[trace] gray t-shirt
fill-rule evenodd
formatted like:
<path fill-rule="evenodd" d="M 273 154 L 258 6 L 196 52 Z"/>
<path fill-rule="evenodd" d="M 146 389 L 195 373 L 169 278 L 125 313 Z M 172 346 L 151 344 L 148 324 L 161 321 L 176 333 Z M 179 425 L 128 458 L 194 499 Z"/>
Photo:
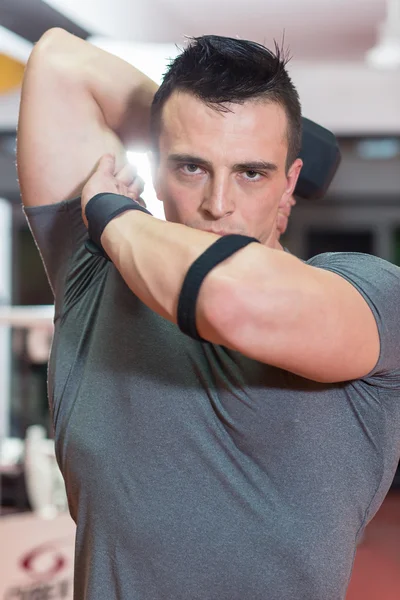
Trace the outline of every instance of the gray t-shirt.
<path fill-rule="evenodd" d="M 75 600 L 344 600 L 358 540 L 367 522 L 374 516 L 390 487 L 400 455 L 400 269 L 382 259 L 358 253 L 330 253 L 317 256 L 308 263 L 337 272 L 355 285 L 374 311 L 381 338 L 381 354 L 375 369 L 362 380 L 331 384 L 316 383 L 219 346 L 198 342 L 182 334 L 178 327 L 149 310 L 129 289 L 112 263 L 85 252 L 86 231 L 81 220 L 79 199 L 50 206 L 25 209 L 55 294 L 55 332 L 49 367 L 49 399 L 54 422 L 57 457 L 66 483 L 71 514 L 77 525 L 75 584 Z"/>

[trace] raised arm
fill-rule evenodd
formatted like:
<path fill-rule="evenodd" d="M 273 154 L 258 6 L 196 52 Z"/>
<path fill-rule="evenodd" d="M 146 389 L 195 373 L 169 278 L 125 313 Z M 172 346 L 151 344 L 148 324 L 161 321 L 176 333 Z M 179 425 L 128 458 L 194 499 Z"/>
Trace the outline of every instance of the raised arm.
<path fill-rule="evenodd" d="M 238 351 L 250 358 L 284 369 L 312 380 L 327 383 L 341 382 L 365 377 L 377 364 L 381 349 L 378 325 L 386 338 L 382 347 L 380 369 L 398 369 L 398 352 L 399 336 L 397 305 L 392 300 L 400 286 L 400 268 L 377 258 L 355 253 L 350 263 L 338 252 L 336 263 L 317 256 L 313 267 L 288 253 L 256 243 L 251 243 L 211 270 L 202 284 L 196 306 L 196 328 L 203 339 Z M 103 231 L 100 243 L 134 294 L 150 308 L 173 323 L 177 323 L 178 300 L 186 274 L 191 266 L 219 237 L 215 234 L 160 220 L 136 210 L 127 210 L 107 223 Z M 101 160 L 97 171 L 84 188 L 82 195 L 83 207 L 98 193 L 116 193 L 129 196 L 130 176 L 126 168 L 115 177 L 114 158 L 106 156 Z M 351 282 L 353 278 L 365 292 L 365 297 Z M 376 306 L 376 319 L 370 305 Z"/>
<path fill-rule="evenodd" d="M 125 159 L 124 145 L 148 146 L 148 127 L 151 102 L 157 87 L 155 83 L 126 62 L 60 29 L 48 30 L 35 47 L 28 62 L 23 84 L 18 132 L 18 145 L 17 156 L 19 180 L 24 204 L 30 206 L 51 204 L 79 195 L 83 186 L 104 153 L 114 153 L 119 167 Z"/>

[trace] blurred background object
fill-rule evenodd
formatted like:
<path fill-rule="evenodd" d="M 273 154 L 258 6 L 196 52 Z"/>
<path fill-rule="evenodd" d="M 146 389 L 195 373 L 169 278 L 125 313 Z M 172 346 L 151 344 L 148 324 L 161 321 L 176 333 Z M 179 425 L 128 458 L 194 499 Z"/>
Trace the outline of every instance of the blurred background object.
<path fill-rule="evenodd" d="M 378 39 L 376 45 L 367 52 L 366 57 L 367 63 L 375 68 L 382 69 L 398 69 L 400 66 L 400 3 L 396 0 L 387 0 L 386 5 L 386 16 L 378 28 Z"/>
<path fill-rule="evenodd" d="M 303 259 L 324 251 L 354 251 L 375 254 L 400 266 L 400 0 L 246 0 L 191 0 L 144 0 L 133 3 L 129 0 L 47 0 L 1 0 L 0 9 L 0 447 L 1 509 L 4 519 L 0 519 L 5 536 L 10 535 L 11 520 L 29 516 L 43 522 L 43 516 L 54 516 L 54 531 L 64 531 L 62 517 L 66 502 L 56 466 L 46 391 L 47 361 L 52 332 L 52 295 L 36 248 L 23 216 L 15 166 L 16 131 L 22 74 L 33 45 L 48 28 L 61 27 L 129 61 L 159 83 L 169 61 L 176 56 L 188 37 L 210 33 L 247 38 L 271 46 L 274 39 L 290 49 L 289 71 L 300 93 L 304 115 L 336 134 L 342 157 L 341 165 L 324 199 L 309 201 L 298 198 L 282 243 Z M 393 540 L 400 530 L 400 470 L 387 501 L 369 528 L 357 558 L 348 600 L 397 600 L 400 596 L 400 553 Z M 147 184 L 143 197 L 152 213 L 163 219 L 163 210 L 154 193 L 147 156 L 130 147 L 128 155 Z M 69 597 L 71 585 L 62 568 L 51 592 L 57 597 Z M 57 565 L 70 560 L 71 548 L 50 559 Z M 25 521 L 25 530 L 37 539 L 40 532 L 33 521 Z M 22 597 L 28 586 L 19 570 L 21 584 L 13 596 Z M 12 521 L 13 531 L 22 531 L 20 521 Z M 379 591 L 373 585 L 382 573 Z M 0 546 L 1 562 L 8 551 Z"/>
<path fill-rule="evenodd" d="M 20 61 L 0 52 L 0 94 L 2 94 L 19 87 L 22 81 L 24 70 L 24 64 Z"/>
<path fill-rule="evenodd" d="M 24 470 L 28 496 L 32 510 L 40 517 L 44 519 L 51 519 L 57 516 L 58 513 L 66 511 L 67 507 L 66 497 L 63 485 L 63 480 L 57 465 L 55 456 L 54 441 L 47 438 L 47 433 L 45 427 L 38 425 L 31 425 L 27 430 L 25 439 L 24 452 Z"/>

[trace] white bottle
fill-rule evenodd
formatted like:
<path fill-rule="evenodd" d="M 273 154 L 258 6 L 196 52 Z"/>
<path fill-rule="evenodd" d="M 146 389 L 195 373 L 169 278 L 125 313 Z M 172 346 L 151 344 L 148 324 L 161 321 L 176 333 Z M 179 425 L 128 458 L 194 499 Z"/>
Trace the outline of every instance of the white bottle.
<path fill-rule="evenodd" d="M 57 514 L 57 508 L 54 504 L 53 499 L 53 468 L 49 446 L 53 441 L 46 439 L 46 432 L 44 427 L 35 424 L 27 429 L 25 441 L 25 458 L 24 462 L 25 470 L 25 478 L 28 497 L 33 511 L 43 518 L 48 519 L 54 518 Z"/>

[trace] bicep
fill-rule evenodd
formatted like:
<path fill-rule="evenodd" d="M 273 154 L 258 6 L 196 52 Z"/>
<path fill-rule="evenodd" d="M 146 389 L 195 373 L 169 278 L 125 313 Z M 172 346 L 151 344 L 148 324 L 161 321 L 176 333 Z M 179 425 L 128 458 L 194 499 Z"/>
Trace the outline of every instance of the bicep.
<path fill-rule="evenodd" d="M 22 90 L 18 135 L 17 158 L 19 180 L 23 203 L 27 206 L 47 205 L 78 196 L 84 184 L 94 169 L 100 157 L 106 153 L 112 153 L 118 156 L 123 155 L 124 151 L 118 138 L 105 124 L 102 114 L 96 102 L 84 85 L 74 80 L 73 73 L 53 65 L 51 59 L 47 59 L 40 50 L 37 55 L 34 50 L 28 64 Z"/>
<path fill-rule="evenodd" d="M 334 272 L 308 265 L 289 254 L 264 248 L 254 244 L 231 265 L 233 275 L 224 278 L 228 282 L 221 297 L 226 299 L 214 304 L 213 322 L 216 330 L 221 330 L 226 345 L 258 361 L 284 369 L 306 378 L 320 382 L 331 383 L 361 378 L 370 373 L 377 363 L 380 349 L 379 333 L 375 317 L 367 301 L 352 283 Z M 226 306 L 234 306 L 233 310 L 227 311 Z"/>
<path fill-rule="evenodd" d="M 325 383 L 340 382 L 363 378 L 373 370 L 379 358 L 380 342 L 377 324 L 373 313 L 367 301 L 354 285 L 338 274 L 326 270 L 304 265 L 305 277 L 293 299 L 297 296 L 298 306 L 292 306 L 293 319 L 287 309 L 286 314 L 282 316 L 281 326 L 277 328 L 274 347 L 270 347 L 270 354 L 274 353 L 278 356 L 279 366 L 306 378 Z"/>

